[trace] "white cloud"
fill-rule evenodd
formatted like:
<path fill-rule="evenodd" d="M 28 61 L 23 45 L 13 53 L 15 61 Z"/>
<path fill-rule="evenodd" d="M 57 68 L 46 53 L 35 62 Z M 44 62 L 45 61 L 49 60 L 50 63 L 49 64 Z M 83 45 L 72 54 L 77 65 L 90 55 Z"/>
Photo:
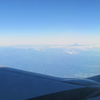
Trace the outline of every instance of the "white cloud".
<path fill-rule="evenodd" d="M 74 51 L 67 50 L 66 52 L 70 54 L 78 54 L 80 52 Z"/>
<path fill-rule="evenodd" d="M 76 51 L 79 50 L 86 51 L 93 48 L 98 47 L 100 47 L 99 45 L 76 45 L 78 46 L 74 45 L 53 45 L 49 47 L 52 48 L 61 48 L 66 49 L 67 53 L 69 50 L 71 52 L 70 50 L 75 49 Z M 74 50 L 74 52 L 75 52 L 75 51 Z M 68 50 L 68 51 L 67 51 L 67 50 Z"/>

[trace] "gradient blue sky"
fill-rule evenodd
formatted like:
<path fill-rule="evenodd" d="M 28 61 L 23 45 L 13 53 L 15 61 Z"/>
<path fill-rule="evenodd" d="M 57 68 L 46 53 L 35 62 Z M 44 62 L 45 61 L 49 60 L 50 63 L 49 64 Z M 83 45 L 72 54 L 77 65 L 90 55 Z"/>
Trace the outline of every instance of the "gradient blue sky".
<path fill-rule="evenodd" d="M 100 43 L 100 0 L 0 0 L 0 45 L 10 45 L 33 44 L 49 44 L 54 45 L 52 44 L 61 45 L 67 45 L 77 43 L 82 44 L 99 45 Z"/>

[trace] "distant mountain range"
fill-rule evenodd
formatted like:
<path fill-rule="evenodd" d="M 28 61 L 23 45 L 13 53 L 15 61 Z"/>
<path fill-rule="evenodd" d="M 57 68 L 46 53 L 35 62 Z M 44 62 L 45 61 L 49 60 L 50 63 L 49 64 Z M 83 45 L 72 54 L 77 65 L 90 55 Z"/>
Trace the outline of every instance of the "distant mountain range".
<path fill-rule="evenodd" d="M 77 43 L 74 44 L 69 46 L 84 46 L 86 45 L 81 45 Z"/>

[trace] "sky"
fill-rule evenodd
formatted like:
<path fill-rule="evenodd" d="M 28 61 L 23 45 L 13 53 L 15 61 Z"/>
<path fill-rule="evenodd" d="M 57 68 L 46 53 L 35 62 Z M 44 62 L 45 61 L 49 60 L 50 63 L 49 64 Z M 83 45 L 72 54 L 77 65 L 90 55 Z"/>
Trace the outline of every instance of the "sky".
<path fill-rule="evenodd" d="M 99 45 L 100 43 L 100 0 L 0 0 L 0 46 L 9 45 L 57 45 L 69 45 L 77 43 L 87 45 Z"/>

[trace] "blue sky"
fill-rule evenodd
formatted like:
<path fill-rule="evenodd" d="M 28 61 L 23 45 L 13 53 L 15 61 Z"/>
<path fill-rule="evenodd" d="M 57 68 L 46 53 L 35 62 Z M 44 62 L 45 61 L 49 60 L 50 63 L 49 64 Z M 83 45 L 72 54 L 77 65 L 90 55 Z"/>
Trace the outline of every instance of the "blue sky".
<path fill-rule="evenodd" d="M 39 44 L 66 45 L 77 43 L 82 44 L 99 45 L 100 41 L 100 0 L 0 0 L 0 45 L 11 45 L 34 44 Z"/>

